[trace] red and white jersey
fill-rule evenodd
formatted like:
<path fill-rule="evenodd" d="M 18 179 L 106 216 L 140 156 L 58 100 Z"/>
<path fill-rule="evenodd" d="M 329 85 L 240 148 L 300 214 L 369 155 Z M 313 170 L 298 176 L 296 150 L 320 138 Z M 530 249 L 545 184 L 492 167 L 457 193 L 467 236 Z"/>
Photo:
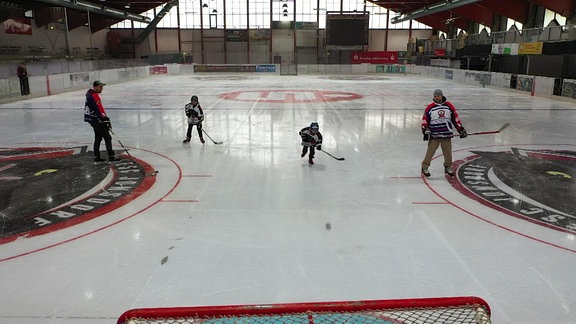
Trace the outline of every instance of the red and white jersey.
<path fill-rule="evenodd" d="M 433 102 L 427 106 L 422 118 L 422 129 L 430 129 L 432 138 L 451 138 L 454 134 L 454 129 L 458 131 L 463 128 L 457 112 L 454 106 L 444 99 L 441 103 Z"/>

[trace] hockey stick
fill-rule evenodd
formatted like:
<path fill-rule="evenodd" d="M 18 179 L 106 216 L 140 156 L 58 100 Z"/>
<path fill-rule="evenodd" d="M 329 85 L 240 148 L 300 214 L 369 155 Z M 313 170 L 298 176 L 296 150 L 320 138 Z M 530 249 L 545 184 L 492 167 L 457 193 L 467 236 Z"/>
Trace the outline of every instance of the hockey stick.
<path fill-rule="evenodd" d="M 202 130 L 207 137 L 215 144 L 223 144 L 223 142 L 221 141 L 218 142 L 213 140 L 207 132 L 202 128 Z"/>
<path fill-rule="evenodd" d="M 469 133 L 466 135 L 480 135 L 491 134 L 495 134 L 499 133 L 505 129 L 510 125 L 509 123 L 505 123 L 501 128 L 495 131 L 489 131 L 481 132 Z"/>
<path fill-rule="evenodd" d="M 109 127 L 109 130 L 110 132 L 115 138 L 121 146 L 125 151 L 130 158 L 130 159 L 134 160 L 134 159 L 127 149 L 123 144 L 118 137 L 113 131 L 111 127 Z M 142 169 L 138 169 L 146 176 L 154 176 L 160 171 L 155 170 L 151 173 L 145 173 Z"/>
<path fill-rule="evenodd" d="M 323 152 L 333 158 L 339 161 L 343 161 L 346 159 L 343 157 L 337 157 L 331 154 L 330 153 L 323 150 L 319 150 L 322 152 Z"/>

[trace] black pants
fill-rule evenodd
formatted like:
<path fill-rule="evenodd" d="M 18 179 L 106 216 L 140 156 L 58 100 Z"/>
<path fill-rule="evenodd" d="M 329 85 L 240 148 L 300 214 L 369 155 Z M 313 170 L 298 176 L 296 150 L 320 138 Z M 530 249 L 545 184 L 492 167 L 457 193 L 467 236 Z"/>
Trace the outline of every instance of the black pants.
<path fill-rule="evenodd" d="M 200 138 L 203 138 L 202 129 L 202 124 L 201 122 L 197 124 L 193 124 L 189 123 L 188 126 L 186 136 L 187 138 L 191 138 L 191 134 L 193 126 L 196 125 L 198 134 Z"/>
<path fill-rule="evenodd" d="M 22 95 L 26 95 L 30 94 L 29 86 L 28 77 L 19 77 L 20 83 L 21 96 Z"/>
<path fill-rule="evenodd" d="M 303 146 L 302 154 L 305 155 L 308 151 L 309 148 L 310 150 L 309 158 L 312 159 L 314 158 L 315 152 L 315 147 L 313 146 L 307 147 L 309 146 Z"/>
<path fill-rule="evenodd" d="M 115 156 L 114 150 L 113 152 L 111 135 L 110 135 L 108 127 L 102 123 L 96 123 L 91 125 L 93 126 L 95 137 L 93 149 L 94 153 L 94 157 L 98 158 L 101 157 L 100 152 L 100 146 L 102 139 L 104 139 L 107 152 L 109 158 Z"/>

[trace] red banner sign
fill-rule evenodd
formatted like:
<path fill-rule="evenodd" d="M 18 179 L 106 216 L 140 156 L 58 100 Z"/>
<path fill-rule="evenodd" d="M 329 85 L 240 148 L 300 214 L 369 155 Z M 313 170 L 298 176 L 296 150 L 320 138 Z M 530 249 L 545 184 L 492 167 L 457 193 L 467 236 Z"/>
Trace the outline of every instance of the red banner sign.
<path fill-rule="evenodd" d="M 150 74 L 151 75 L 168 74 L 168 71 L 167 66 L 153 66 L 149 68 Z"/>
<path fill-rule="evenodd" d="M 446 56 L 446 49 L 440 48 L 434 50 L 434 55 L 438 57 L 442 57 Z"/>
<path fill-rule="evenodd" d="M 352 53 L 352 64 L 370 63 L 373 64 L 398 64 L 398 51 L 376 51 L 366 52 L 356 51 Z"/>

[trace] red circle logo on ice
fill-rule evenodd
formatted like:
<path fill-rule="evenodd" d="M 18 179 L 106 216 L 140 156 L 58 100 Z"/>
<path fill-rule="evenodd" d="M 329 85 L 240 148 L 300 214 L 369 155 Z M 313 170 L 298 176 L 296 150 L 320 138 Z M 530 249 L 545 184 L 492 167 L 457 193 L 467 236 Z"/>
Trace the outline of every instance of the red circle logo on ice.
<path fill-rule="evenodd" d="M 225 93 L 218 96 L 221 98 L 227 100 L 250 102 L 279 103 L 306 103 L 327 102 L 350 101 L 362 98 L 362 96 L 356 93 L 349 92 L 322 90 L 250 90 L 246 91 L 240 91 Z"/>
<path fill-rule="evenodd" d="M 558 145 L 553 149 L 549 148 L 555 145 L 548 145 L 544 148 L 527 145 L 517 145 L 504 148 L 494 147 L 483 149 L 466 150 L 469 155 L 453 164 L 456 169 L 456 178 L 450 180 L 453 187 L 468 197 L 480 203 L 483 207 L 466 208 L 460 204 L 461 209 L 472 215 L 521 235 L 573 251 L 572 240 L 566 241 L 566 234 L 558 235 L 557 233 L 567 233 L 571 236 L 576 235 L 576 167 L 576 151 L 568 145 Z M 438 187 L 438 192 L 443 196 L 442 189 Z M 552 229 L 554 232 L 545 231 L 544 228 Z"/>
<path fill-rule="evenodd" d="M 0 245 L 24 237 L 32 237 L 64 229 L 97 218 L 130 202 L 147 191 L 155 183 L 155 177 L 146 177 L 144 173 L 152 169 L 148 164 L 138 159 L 122 160 L 113 164 L 101 163 L 93 164 L 93 153 L 87 151 L 87 146 L 78 146 L 74 147 L 39 147 L 17 148 L 0 148 L 0 218 L 2 231 L 0 231 Z M 111 222 L 100 222 L 100 227 L 106 227 Z"/>

